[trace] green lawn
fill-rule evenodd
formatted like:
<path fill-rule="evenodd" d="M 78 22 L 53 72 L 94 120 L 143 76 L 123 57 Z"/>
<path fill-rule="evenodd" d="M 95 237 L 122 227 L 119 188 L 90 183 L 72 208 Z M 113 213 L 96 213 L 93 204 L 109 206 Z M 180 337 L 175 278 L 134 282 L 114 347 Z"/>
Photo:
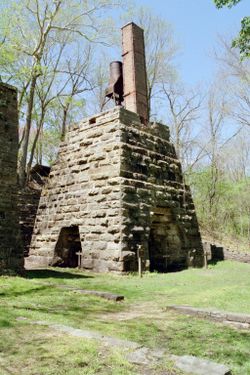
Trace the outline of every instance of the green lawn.
<path fill-rule="evenodd" d="M 0 374 L 26 374 L 30 375 L 51 374 L 141 374 L 140 369 L 128 363 L 120 352 L 114 348 L 103 348 L 98 342 L 76 338 L 56 333 L 45 327 L 31 325 L 32 321 L 40 320 L 65 324 L 77 328 L 96 330 L 117 337 L 130 339 L 149 347 L 163 348 L 170 353 L 180 355 L 191 354 L 227 364 L 233 369 L 233 374 L 246 375 L 250 374 L 250 331 L 239 331 L 221 324 L 181 315 L 165 308 L 172 304 L 186 304 L 191 306 L 215 308 L 221 310 L 250 313 L 250 265 L 231 262 L 222 262 L 207 269 L 192 269 L 181 272 L 164 274 L 148 273 L 140 280 L 135 274 L 126 276 L 86 273 L 77 270 L 56 268 L 45 271 L 28 271 L 26 278 L 14 277 L 0 277 Z M 125 301 L 121 303 L 110 302 L 98 297 L 83 295 L 78 292 L 54 287 L 53 285 L 65 284 L 87 289 L 108 291 L 125 295 Z M 161 368 L 153 370 L 156 375 L 164 369 L 168 368 L 169 363 L 161 363 Z M 22 316 L 29 320 L 19 320 Z"/>

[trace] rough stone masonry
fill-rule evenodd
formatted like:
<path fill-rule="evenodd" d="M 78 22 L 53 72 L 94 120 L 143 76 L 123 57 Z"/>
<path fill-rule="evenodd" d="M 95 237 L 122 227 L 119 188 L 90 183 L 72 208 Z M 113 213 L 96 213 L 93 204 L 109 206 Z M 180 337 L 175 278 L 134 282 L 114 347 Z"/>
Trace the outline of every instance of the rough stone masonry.
<path fill-rule="evenodd" d="M 97 271 L 112 271 L 121 272 L 136 271 L 138 267 L 138 257 L 142 258 L 142 268 L 162 272 L 181 269 L 190 266 L 203 266 L 203 250 L 194 206 L 189 188 L 184 183 L 181 167 L 173 145 L 170 141 L 169 128 L 165 125 L 148 122 L 145 61 L 143 31 L 132 22 L 123 28 L 123 59 L 125 108 L 118 107 L 90 118 L 70 127 L 64 141 L 60 147 L 57 159 L 42 192 L 30 249 L 29 264 L 44 266 L 55 265 L 76 267 L 79 261 L 82 268 Z"/>
<path fill-rule="evenodd" d="M 115 108 L 71 127 L 68 132 L 65 141 L 61 144 L 57 160 L 53 167 L 41 197 L 28 260 L 35 265 L 59 265 L 70 266 L 76 265 L 75 251 L 82 250 L 82 268 L 98 271 L 137 271 L 137 255 L 138 245 L 142 245 L 144 264 L 152 270 L 165 271 L 189 266 L 190 259 L 197 266 L 201 266 L 203 261 L 201 241 L 194 207 L 190 191 L 183 181 L 180 163 L 176 156 L 174 145 L 169 141 L 169 128 L 160 124 L 150 124 L 146 127 L 142 124 L 138 115 L 123 108 Z"/>
<path fill-rule="evenodd" d="M 17 93 L 15 88 L 6 84 L 0 83 L 0 274 L 12 272 L 21 272 L 23 268 L 23 249 L 20 241 L 19 224 L 19 217 L 17 207 L 17 165 L 18 143 L 18 124 L 17 101 Z"/>

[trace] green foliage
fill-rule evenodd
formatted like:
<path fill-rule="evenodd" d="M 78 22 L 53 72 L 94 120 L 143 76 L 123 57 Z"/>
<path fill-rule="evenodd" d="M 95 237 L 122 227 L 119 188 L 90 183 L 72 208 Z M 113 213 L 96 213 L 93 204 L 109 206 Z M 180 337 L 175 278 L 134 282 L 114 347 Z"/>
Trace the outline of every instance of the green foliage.
<path fill-rule="evenodd" d="M 235 47 L 239 48 L 240 52 L 242 57 L 250 57 L 250 17 L 244 17 L 241 22 L 241 29 L 238 37 L 232 42 L 232 46 Z"/>
<path fill-rule="evenodd" d="M 242 58 L 245 58 L 250 57 L 250 17 L 247 16 L 242 19 L 241 24 L 241 29 L 238 37 L 234 39 L 232 43 L 232 47 L 234 47 L 239 48 L 240 52 Z M 240 2 L 242 0 L 214 0 L 214 2 L 217 8 L 221 8 L 225 6 L 229 7 L 230 8 L 234 6 Z"/>
<path fill-rule="evenodd" d="M 250 191 L 250 177 L 235 181 L 231 180 L 223 173 L 221 173 L 215 187 L 215 197 L 212 202 L 212 204 L 209 204 L 211 191 L 211 179 L 212 169 L 208 167 L 195 172 L 189 175 L 189 182 L 193 191 L 193 196 L 199 220 L 201 227 L 212 234 L 213 230 L 217 232 L 221 232 L 222 236 L 231 235 L 236 237 L 234 238 L 249 239 L 250 223 L 249 219 L 250 211 L 249 197 Z"/>
<path fill-rule="evenodd" d="M 215 4 L 216 4 L 217 8 L 221 8 L 225 6 L 229 7 L 230 8 L 239 3 L 242 0 L 214 0 Z"/>
<path fill-rule="evenodd" d="M 1 16 L 0 21 L 0 68 L 1 80 L 16 86 L 19 92 L 18 101 L 20 124 L 23 131 L 20 135 L 19 172 L 19 182 L 24 185 L 26 181 L 26 175 L 34 162 L 34 155 L 41 162 L 51 162 L 58 144 L 58 135 L 54 128 L 55 117 L 53 113 L 56 104 L 57 106 L 57 128 L 63 137 L 68 125 L 74 116 L 74 122 L 83 117 L 82 108 L 93 85 L 92 73 L 89 68 L 93 59 L 92 50 L 92 41 L 99 44 L 108 43 L 110 35 L 110 15 L 119 5 L 121 1 L 105 0 L 64 0 L 60 1 L 40 0 L 2 0 L 0 7 Z"/>

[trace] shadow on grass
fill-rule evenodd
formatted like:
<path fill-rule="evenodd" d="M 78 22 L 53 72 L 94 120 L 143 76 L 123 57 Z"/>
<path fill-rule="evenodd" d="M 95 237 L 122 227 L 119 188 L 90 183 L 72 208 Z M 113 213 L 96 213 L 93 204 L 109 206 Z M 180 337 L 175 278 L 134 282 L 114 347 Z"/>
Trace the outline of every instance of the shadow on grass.
<path fill-rule="evenodd" d="M 8 328 L 12 327 L 12 326 L 11 322 L 6 319 L 4 319 L 0 318 L 0 328 Z"/>
<path fill-rule="evenodd" d="M 26 270 L 25 273 L 24 277 L 28 279 L 44 279 L 48 278 L 63 279 L 78 279 L 89 278 L 93 278 L 94 276 L 80 274 L 78 273 L 73 273 L 66 271 L 60 271 L 45 269 L 39 269 L 35 270 Z"/>
<path fill-rule="evenodd" d="M 15 297 L 19 296 L 28 295 L 38 292 L 51 289 L 53 287 L 47 286 L 40 286 L 42 287 L 29 288 L 31 289 L 23 290 L 16 290 L 15 287 L 8 288 L 7 290 L 0 292 L 0 297 Z"/>
<path fill-rule="evenodd" d="M 83 318 L 91 317 L 91 321 L 95 322 L 99 314 L 103 315 L 109 313 L 111 313 L 123 311 L 123 305 L 118 305 L 111 302 L 104 301 L 96 299 L 92 297 L 80 302 L 76 298 L 68 300 L 67 304 L 62 300 L 58 301 L 55 303 L 49 303 L 47 300 L 47 304 L 41 305 L 43 304 L 42 295 L 41 298 L 41 303 L 39 306 L 39 301 L 34 299 L 34 303 L 33 301 L 32 304 L 25 304 L 21 306 L 13 304 L 12 306 L 12 310 L 15 311 L 16 315 L 19 315 L 18 311 L 26 310 L 26 312 L 31 312 L 33 316 L 38 316 L 33 314 L 38 313 L 40 319 L 48 320 L 48 313 L 51 318 L 59 317 L 55 319 L 58 321 L 58 318 L 64 319 L 66 318 L 72 321 L 79 321 Z M 55 297 L 56 300 L 56 294 Z"/>

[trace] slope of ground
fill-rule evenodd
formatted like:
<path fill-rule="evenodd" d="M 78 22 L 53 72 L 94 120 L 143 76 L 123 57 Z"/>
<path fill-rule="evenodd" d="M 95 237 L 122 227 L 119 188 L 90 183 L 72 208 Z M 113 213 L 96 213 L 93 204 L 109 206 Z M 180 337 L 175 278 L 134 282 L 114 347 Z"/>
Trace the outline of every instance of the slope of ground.
<path fill-rule="evenodd" d="M 250 332 L 231 328 L 218 323 L 195 318 L 166 309 L 167 305 L 178 304 L 236 312 L 250 313 L 250 265 L 231 262 L 221 262 L 207 270 L 203 269 L 192 269 L 177 273 L 159 274 L 146 273 L 142 279 L 133 274 L 128 276 L 92 274 L 70 269 L 56 269 L 28 271 L 26 278 L 12 277 L 0 277 L 0 367 L 3 374 L 71 374 L 146 374 L 146 370 L 128 363 L 121 351 L 116 348 L 105 348 L 95 340 L 85 340 L 56 333 L 47 327 L 36 326 L 31 323 L 40 320 L 48 322 L 62 324 L 77 328 L 94 330 L 115 337 L 135 341 L 152 349 L 161 348 L 172 354 L 182 355 L 186 354 L 198 356 L 228 365 L 236 375 L 246 375 L 250 373 Z M 87 289 L 107 291 L 125 295 L 125 301 L 119 303 L 105 300 L 98 297 L 85 295 L 73 290 L 55 287 L 62 284 Z M 152 374 L 175 374 L 170 362 L 163 359 L 156 368 L 150 370 Z"/>

